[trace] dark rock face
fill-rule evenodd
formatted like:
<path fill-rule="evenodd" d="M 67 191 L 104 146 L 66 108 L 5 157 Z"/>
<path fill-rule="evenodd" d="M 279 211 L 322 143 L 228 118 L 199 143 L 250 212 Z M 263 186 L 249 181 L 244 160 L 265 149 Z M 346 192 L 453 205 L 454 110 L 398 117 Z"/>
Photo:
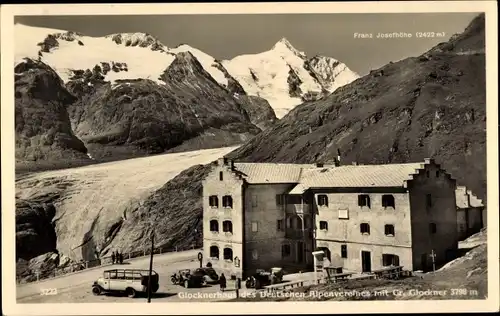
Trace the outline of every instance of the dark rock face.
<path fill-rule="evenodd" d="M 18 200 L 16 203 L 16 261 L 19 259 L 29 260 L 42 254 L 56 250 L 56 234 L 52 222 L 54 216 L 56 211 L 53 203 L 39 203 L 31 201 Z"/>
<path fill-rule="evenodd" d="M 237 80 L 232 77 L 222 65 L 219 61 L 217 61 L 211 66 L 213 66 L 220 70 L 228 81 L 227 89 L 231 92 L 240 95 L 245 95 L 246 93 L 243 88 Z"/>
<path fill-rule="evenodd" d="M 451 51 L 447 53 L 431 50 L 427 53 L 431 59 L 423 62 L 417 58 L 410 58 L 381 67 L 380 76 L 368 75 L 337 90 L 332 94 L 318 101 L 299 105 L 282 119 L 227 156 L 238 161 L 311 163 L 330 160 L 337 156 L 337 148 L 341 151 L 343 162 L 380 163 L 415 162 L 432 156 L 462 184 L 466 185 L 482 198 L 486 198 L 486 188 L 485 61 L 484 54 L 465 55 L 463 48 L 459 52 Z M 159 214 L 166 222 L 160 226 L 167 241 L 201 239 L 194 232 L 194 228 L 200 229 L 202 215 L 201 194 L 201 180 L 209 173 L 210 165 L 189 168 L 170 181 L 145 202 L 154 214 Z M 484 43 L 484 17 L 480 17 L 471 23 L 467 31 L 453 40 L 454 47 L 464 47 L 466 43 L 469 51 L 485 49 L 477 43 Z M 187 223 L 189 229 L 179 228 L 178 220 Z M 428 75 L 433 72 L 437 73 L 434 78 Z"/>
<path fill-rule="evenodd" d="M 241 102 L 244 102 L 246 111 L 250 117 L 251 122 L 257 126 L 262 130 L 264 130 L 270 127 L 278 121 L 273 109 L 271 107 L 267 100 L 256 96 L 242 95 L 238 97 Z"/>
<path fill-rule="evenodd" d="M 16 138 L 16 161 L 23 163 L 36 163 L 40 161 L 55 161 L 63 159 L 72 160 L 87 160 L 86 154 L 87 150 L 82 141 L 73 134 L 66 107 L 77 99 L 64 88 L 61 80 L 53 70 L 43 63 L 29 59 L 15 67 L 15 116 Z"/>
<path fill-rule="evenodd" d="M 289 86 L 289 95 L 292 97 L 301 97 L 302 91 L 300 87 L 302 83 L 301 79 L 298 76 L 294 70 L 289 66 L 290 69 L 289 69 L 287 82 Z"/>
<path fill-rule="evenodd" d="M 198 138 L 211 129 L 221 130 L 235 134 L 235 138 L 216 137 L 212 142 L 208 138 L 202 143 L 191 142 L 195 147 L 191 148 L 187 142 L 183 148 L 192 149 L 209 148 L 218 145 L 226 146 L 241 143 L 261 131 L 253 124 L 245 108 L 245 103 L 239 101 L 228 91 L 220 86 L 204 69 L 191 53 L 180 53 L 160 78 L 165 84 L 160 85 L 152 81 L 143 79 L 118 81 L 117 86 L 112 86 L 108 83 L 90 79 L 86 81 L 73 81 L 68 84 L 69 90 L 78 95 L 80 99 L 68 108 L 75 132 L 87 145 L 94 158 L 98 159 L 110 156 L 125 158 L 160 153 L 182 145 L 186 141 Z"/>
<path fill-rule="evenodd" d="M 66 268 L 74 262 L 71 259 L 63 255 L 61 255 L 56 251 L 51 251 L 33 258 L 29 260 L 19 259 L 16 262 L 16 278 L 21 283 L 31 282 L 55 276 L 57 268 Z M 77 271 L 83 269 L 84 265 L 74 266 L 73 271 Z"/>

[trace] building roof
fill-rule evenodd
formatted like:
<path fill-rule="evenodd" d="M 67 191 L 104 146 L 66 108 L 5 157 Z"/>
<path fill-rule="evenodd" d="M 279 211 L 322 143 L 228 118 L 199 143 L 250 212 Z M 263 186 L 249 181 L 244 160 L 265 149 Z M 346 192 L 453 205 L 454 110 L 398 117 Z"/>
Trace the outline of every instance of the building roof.
<path fill-rule="evenodd" d="M 433 159 L 427 158 L 422 162 L 414 163 L 387 164 L 369 165 L 347 165 L 339 166 L 331 165 L 276 163 L 236 163 L 225 158 L 220 158 L 217 163 L 219 165 L 225 165 L 232 168 L 233 172 L 250 184 L 296 184 L 289 194 L 302 194 L 309 189 L 334 188 L 357 188 L 380 187 L 393 188 L 400 187 L 405 188 L 408 181 L 412 180 L 414 175 L 418 174 L 428 164 L 435 164 Z"/>
<path fill-rule="evenodd" d="M 336 167 L 324 168 L 318 168 L 303 170 L 299 184 L 293 188 L 290 194 L 302 194 L 307 190 L 313 188 L 342 187 L 404 187 L 405 181 L 412 179 L 412 175 L 418 173 L 418 169 L 422 169 L 425 163 L 408 163 L 404 164 L 367 165 L 348 165 Z"/>
<path fill-rule="evenodd" d="M 465 208 L 469 207 L 469 203 L 468 198 L 467 191 L 465 186 L 457 186 L 455 193 L 456 197 L 456 206 L 459 208 Z"/>
<path fill-rule="evenodd" d="M 296 164 L 274 163 L 234 163 L 235 171 L 239 173 L 249 184 L 282 183 L 299 183 L 301 173 L 303 169 L 316 168 L 316 166 L 312 164 Z"/>
<path fill-rule="evenodd" d="M 459 208 L 480 207 L 484 206 L 481 199 L 474 195 L 471 190 L 466 190 L 468 189 L 464 186 L 457 186 L 456 191 L 456 206 Z"/>

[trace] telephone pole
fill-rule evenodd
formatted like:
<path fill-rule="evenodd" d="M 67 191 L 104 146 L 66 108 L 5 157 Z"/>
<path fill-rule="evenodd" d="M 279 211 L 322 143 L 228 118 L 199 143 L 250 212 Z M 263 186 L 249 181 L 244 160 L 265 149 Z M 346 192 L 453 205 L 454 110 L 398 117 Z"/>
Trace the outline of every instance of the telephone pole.
<path fill-rule="evenodd" d="M 151 283 L 152 273 L 153 263 L 154 245 L 154 232 L 152 229 L 151 234 L 151 245 L 150 262 L 149 269 L 148 288 L 147 295 L 148 299 L 148 303 L 152 302 L 151 301 Z"/>

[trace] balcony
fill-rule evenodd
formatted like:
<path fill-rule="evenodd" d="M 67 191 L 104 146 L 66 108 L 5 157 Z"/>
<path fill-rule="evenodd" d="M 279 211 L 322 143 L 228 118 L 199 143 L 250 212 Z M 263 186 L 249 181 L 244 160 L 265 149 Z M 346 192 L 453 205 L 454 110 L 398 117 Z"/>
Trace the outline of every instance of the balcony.
<path fill-rule="evenodd" d="M 288 204 L 287 203 L 286 208 L 287 213 L 306 214 L 309 214 L 312 208 L 311 205 L 307 204 Z"/>
<path fill-rule="evenodd" d="M 312 239 L 313 237 L 313 230 L 311 229 L 306 229 L 302 230 L 298 229 L 287 229 L 285 232 L 285 238 L 298 240 L 307 239 Z"/>

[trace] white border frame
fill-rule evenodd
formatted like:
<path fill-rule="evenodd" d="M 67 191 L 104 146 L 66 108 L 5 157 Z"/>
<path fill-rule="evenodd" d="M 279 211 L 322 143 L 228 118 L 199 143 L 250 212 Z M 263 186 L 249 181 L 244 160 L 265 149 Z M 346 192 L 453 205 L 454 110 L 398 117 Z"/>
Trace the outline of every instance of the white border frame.
<path fill-rule="evenodd" d="M 496 1 L 449 1 L 375 2 L 313 3 L 238 3 L 216 4 L 199 3 L 177 4 L 72 4 L 1 5 L 1 57 L 2 73 L 1 90 L 2 102 L 1 125 L 2 214 L 2 294 L 3 312 L 7 315 L 21 314 L 26 315 L 36 315 L 119 314 L 123 315 L 144 314 L 175 314 L 180 315 L 203 314 L 234 314 L 238 313 L 253 314 L 265 313 L 270 314 L 330 313 L 334 312 L 345 314 L 358 313 L 417 312 L 421 313 L 440 312 L 499 311 L 498 284 L 499 277 L 498 220 L 498 96 L 497 85 L 498 71 L 497 8 Z M 485 12 L 486 16 L 487 134 L 487 164 L 488 184 L 487 189 L 489 209 L 488 215 L 488 292 L 489 298 L 485 300 L 457 300 L 437 301 L 433 300 L 397 301 L 389 301 L 323 302 L 296 302 L 284 304 L 256 302 L 248 303 L 164 303 L 146 304 L 109 303 L 78 304 L 76 309 L 74 304 L 16 304 L 15 275 L 15 232 L 15 205 L 14 136 L 6 131 L 14 131 L 13 54 L 13 28 L 15 15 L 110 15 L 186 14 L 317 13 L 404 13 L 442 12 Z"/>

